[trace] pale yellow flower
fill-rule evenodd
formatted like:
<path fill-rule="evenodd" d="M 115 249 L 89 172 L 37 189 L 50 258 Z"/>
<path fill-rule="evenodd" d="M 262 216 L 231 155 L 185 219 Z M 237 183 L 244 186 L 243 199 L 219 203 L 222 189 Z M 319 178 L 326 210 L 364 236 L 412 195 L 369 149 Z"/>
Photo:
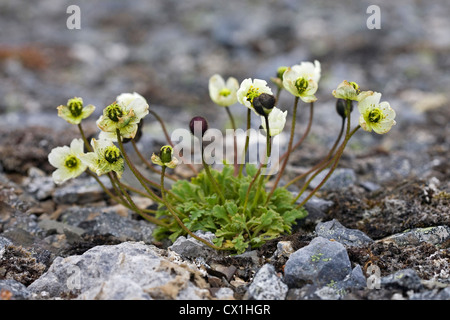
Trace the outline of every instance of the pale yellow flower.
<path fill-rule="evenodd" d="M 270 136 L 275 136 L 281 133 L 283 130 L 285 126 L 287 114 L 287 111 L 282 111 L 276 107 L 275 106 L 269 114 L 268 117 Z M 261 115 L 261 124 L 264 130 L 267 132 L 266 125 L 265 117 Z"/>
<path fill-rule="evenodd" d="M 95 108 L 93 105 L 89 105 L 83 108 L 83 99 L 79 97 L 75 97 L 68 100 L 67 105 L 61 105 L 57 107 L 58 112 L 58 116 L 62 118 L 68 122 L 72 124 L 79 124 L 84 119 L 90 116 L 94 112 Z"/>
<path fill-rule="evenodd" d="M 124 160 L 119 149 L 115 146 L 111 140 L 101 139 L 100 140 L 92 139 L 91 141 L 91 145 L 93 149 L 93 152 L 89 152 L 85 154 L 80 158 L 83 163 L 89 167 L 91 171 L 95 172 L 99 176 L 107 173 L 112 171 L 116 173 L 119 179 L 120 179 L 124 170 Z"/>
<path fill-rule="evenodd" d="M 373 92 L 371 91 L 360 91 L 359 85 L 357 83 L 353 82 L 349 82 L 345 79 L 344 81 L 340 83 L 336 89 L 332 92 L 333 96 L 338 99 L 350 100 L 359 101 L 363 99 L 367 96 L 373 94 Z"/>
<path fill-rule="evenodd" d="M 117 141 L 116 129 L 119 129 L 122 138 L 134 139 L 138 128 L 138 125 L 142 118 L 146 116 L 149 112 L 149 107 L 147 102 L 144 97 L 143 97 L 137 93 L 123 93 L 117 97 L 116 102 L 108 106 L 103 110 L 103 114 L 97 121 L 97 125 L 102 131 L 99 137 L 101 139 L 109 139 L 113 141 Z"/>
<path fill-rule="evenodd" d="M 359 124 L 364 130 L 369 132 L 373 130 L 374 131 L 379 134 L 383 134 L 388 132 L 392 126 L 396 124 L 395 118 L 396 114 L 394 110 L 390 107 L 389 103 L 385 101 L 380 103 L 381 93 L 375 92 L 369 95 L 368 95 L 358 103 L 358 108 L 360 113 Z"/>
<path fill-rule="evenodd" d="M 270 88 L 265 80 L 257 79 L 252 80 L 251 78 L 247 78 L 241 82 L 240 88 L 237 92 L 237 98 L 239 102 L 248 108 L 252 110 L 255 114 L 259 115 L 255 110 L 253 106 L 253 99 L 263 93 L 266 93 L 271 95 L 273 94 Z"/>
<path fill-rule="evenodd" d="M 303 62 L 299 65 L 295 65 L 286 69 L 286 70 L 283 74 L 283 85 L 285 89 L 293 95 L 300 98 L 303 101 L 307 103 L 317 101 L 315 94 L 318 88 L 318 83 L 320 79 L 321 75 L 321 66 L 319 61 L 315 60 L 314 64 L 310 62 Z"/>
<path fill-rule="evenodd" d="M 214 74 L 209 80 L 209 84 L 208 86 L 209 90 L 209 94 L 212 101 L 218 105 L 226 107 L 235 104 L 237 101 L 237 91 L 239 88 L 239 84 L 237 80 L 233 77 L 229 77 L 226 82 L 219 74 Z"/>
<path fill-rule="evenodd" d="M 73 139 L 70 146 L 56 147 L 49 153 L 48 158 L 49 163 L 57 169 L 52 173 L 52 177 L 55 183 L 60 184 L 72 178 L 78 177 L 80 175 L 86 170 L 87 166 L 80 160 L 84 153 L 84 143 L 82 139 Z"/>

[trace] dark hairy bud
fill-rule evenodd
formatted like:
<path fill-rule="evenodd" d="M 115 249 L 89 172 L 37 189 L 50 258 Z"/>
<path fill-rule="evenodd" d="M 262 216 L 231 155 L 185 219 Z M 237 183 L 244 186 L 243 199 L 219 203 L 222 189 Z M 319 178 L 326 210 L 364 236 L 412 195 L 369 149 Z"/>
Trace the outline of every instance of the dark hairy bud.
<path fill-rule="evenodd" d="M 336 110 L 339 115 L 343 118 L 345 119 L 347 116 L 347 100 L 341 99 L 337 99 L 336 104 Z M 353 101 L 350 101 L 350 108 L 349 112 L 351 113 L 353 109 Z"/>
<path fill-rule="evenodd" d="M 267 116 L 275 106 L 276 100 L 274 96 L 270 94 L 264 93 L 263 93 L 253 99 L 253 106 L 256 112 L 262 116 Z"/>
<path fill-rule="evenodd" d="M 189 128 L 192 134 L 195 135 L 200 133 L 201 131 L 201 134 L 202 138 L 204 134 L 208 129 L 208 124 L 207 120 L 203 117 L 199 116 L 196 116 L 192 118 L 189 124 Z"/>

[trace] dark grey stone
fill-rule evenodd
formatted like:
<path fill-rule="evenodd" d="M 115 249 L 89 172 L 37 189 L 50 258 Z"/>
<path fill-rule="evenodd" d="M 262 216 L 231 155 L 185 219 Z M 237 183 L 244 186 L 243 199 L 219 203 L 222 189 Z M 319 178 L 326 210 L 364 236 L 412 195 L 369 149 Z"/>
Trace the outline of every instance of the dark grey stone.
<path fill-rule="evenodd" d="M 331 282 L 336 282 L 342 280 L 352 272 L 351 265 L 346 249 L 342 244 L 336 241 L 331 241 L 322 237 L 316 237 L 306 246 L 298 250 L 291 255 L 285 265 L 285 281 L 289 287 L 296 287 L 305 282 L 311 282 L 320 286 L 329 284 Z"/>
<path fill-rule="evenodd" d="M 332 239 L 341 243 L 346 246 L 354 246 L 359 247 L 374 241 L 363 232 L 359 230 L 355 229 L 350 229 L 343 226 L 340 222 L 335 219 L 333 220 L 317 224 L 315 231 L 317 235 L 328 239 Z"/>

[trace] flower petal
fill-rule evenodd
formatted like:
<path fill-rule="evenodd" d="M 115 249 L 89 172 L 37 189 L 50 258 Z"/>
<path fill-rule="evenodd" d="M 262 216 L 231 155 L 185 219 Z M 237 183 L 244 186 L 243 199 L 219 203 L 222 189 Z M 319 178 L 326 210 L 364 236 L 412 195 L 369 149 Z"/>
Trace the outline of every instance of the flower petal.
<path fill-rule="evenodd" d="M 66 158 L 70 153 L 71 152 L 69 147 L 68 146 L 64 146 L 62 147 L 57 147 L 51 150 L 51 151 L 48 156 L 48 160 L 50 164 L 56 168 L 64 167 L 65 160 Z"/>

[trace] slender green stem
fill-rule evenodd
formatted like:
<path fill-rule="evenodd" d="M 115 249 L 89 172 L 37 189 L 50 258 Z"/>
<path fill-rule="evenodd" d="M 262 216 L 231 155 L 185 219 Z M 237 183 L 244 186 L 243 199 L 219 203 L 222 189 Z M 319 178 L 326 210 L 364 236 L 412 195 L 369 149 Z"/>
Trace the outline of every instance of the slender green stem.
<path fill-rule="evenodd" d="M 309 119 L 306 130 L 305 131 L 301 138 L 298 140 L 292 148 L 292 151 L 297 149 L 304 141 L 308 135 L 310 131 L 312 124 L 313 118 L 314 104 L 312 101 L 310 104 L 310 114 Z M 286 158 L 289 153 L 287 151 L 277 160 L 280 162 Z M 270 176 L 269 174 L 268 177 Z"/>
<path fill-rule="evenodd" d="M 215 190 L 219 196 L 223 204 L 224 202 L 225 204 L 225 199 L 224 195 L 220 186 L 213 176 L 212 175 L 209 166 L 205 161 L 204 157 L 204 153 L 203 146 L 202 147 L 202 163 L 205 171 L 213 186 Z"/>
<path fill-rule="evenodd" d="M 300 208 L 304 206 L 309 199 L 322 187 L 332 174 L 336 168 L 342 155 L 346 145 L 348 141 L 351 137 L 360 127 L 359 124 L 352 132 L 347 135 L 346 135 L 345 139 L 343 143 L 334 157 L 330 160 L 328 161 L 334 161 L 332 166 L 325 177 L 324 178 L 311 192 L 300 204 L 298 204 L 296 208 Z M 299 193 L 294 202 L 300 197 L 301 193 Z"/>
<path fill-rule="evenodd" d="M 83 128 L 82 130 L 82 126 L 80 122 L 78 125 L 79 130 L 83 140 L 86 147 L 89 152 L 92 152 L 93 150 L 86 137 Z"/>
<path fill-rule="evenodd" d="M 245 162 L 246 155 L 249 145 L 250 134 L 251 120 L 251 109 L 248 109 L 247 112 L 247 125 L 246 138 L 244 150 L 242 157 L 243 157 L 242 162 L 240 165 L 239 172 L 239 176 L 242 176 L 243 169 Z"/>
<path fill-rule="evenodd" d="M 192 237 L 212 248 L 216 250 L 227 250 L 224 248 L 218 247 L 204 239 L 196 235 L 191 231 L 187 228 L 175 212 L 171 205 L 170 204 L 166 199 L 164 185 L 164 176 L 166 166 L 162 167 L 161 181 L 161 185 L 160 187 L 163 201 L 166 206 L 168 210 L 172 215 L 183 230 L 189 234 Z"/>
<path fill-rule="evenodd" d="M 239 167 L 237 161 L 237 148 L 236 125 L 234 118 L 228 106 L 225 108 L 231 122 L 233 130 L 233 152 L 234 160 L 233 158 L 234 166 L 234 176 L 237 176 L 239 169 Z"/>
<path fill-rule="evenodd" d="M 120 182 L 117 177 L 117 176 L 114 175 L 114 179 L 118 185 L 123 194 L 127 200 L 133 211 L 135 212 L 148 221 L 157 225 L 161 226 L 168 227 L 168 225 L 159 220 L 152 216 L 143 213 L 141 210 L 135 203 L 129 195 L 125 189 L 120 183 Z"/>
<path fill-rule="evenodd" d="M 246 195 L 243 208 L 243 213 L 245 214 L 246 212 L 249 196 L 254 184 L 258 178 L 258 177 L 263 178 L 263 176 L 260 177 L 261 172 L 263 167 L 265 171 L 266 170 L 267 164 L 267 160 L 270 156 L 270 153 L 267 152 L 267 149 L 270 149 L 271 140 L 267 138 L 266 153 L 266 157 L 261 161 L 257 172 L 254 177 L 250 183 L 246 193 Z M 259 185 L 257 189 L 257 193 L 255 196 L 256 200 L 259 196 L 259 192 L 261 188 L 262 180 L 265 180 L 263 179 L 259 181 Z M 256 202 L 257 201 L 254 201 L 253 206 L 255 206 Z"/>
<path fill-rule="evenodd" d="M 265 119 L 266 129 L 266 151 L 267 161 L 270 157 L 271 153 L 271 144 L 270 139 L 271 141 L 270 127 L 269 122 L 267 114 L 264 118 Z"/>
<path fill-rule="evenodd" d="M 332 147 L 324 159 L 323 159 L 318 163 L 310 169 L 304 173 L 301 174 L 296 177 L 283 186 L 285 188 L 289 187 L 289 186 L 303 178 L 320 167 L 325 164 L 325 162 L 329 160 L 332 156 L 343 134 L 345 126 L 345 118 L 342 118 L 342 122 L 340 131 L 337 138 Z"/>
<path fill-rule="evenodd" d="M 293 140 L 295 132 L 296 116 L 299 98 L 300 97 L 295 97 L 293 112 L 291 129 L 289 142 L 288 144 L 287 155 L 285 158 L 279 173 L 278 174 L 277 178 L 266 200 L 265 205 L 266 203 L 266 206 L 274 192 L 277 187 L 280 180 L 287 164 L 290 154 L 292 150 Z"/>
<path fill-rule="evenodd" d="M 117 196 L 112 193 L 103 183 L 96 174 L 95 174 L 88 170 L 86 170 L 87 174 L 88 174 L 96 180 L 96 181 L 107 195 L 113 200 L 118 203 L 126 206 L 126 204 L 119 194 L 118 196 Z"/>
<path fill-rule="evenodd" d="M 116 132 L 119 148 L 128 166 L 140 183 L 152 200 L 159 202 L 161 199 L 160 200 L 153 191 L 149 188 L 148 187 L 144 180 L 142 175 L 135 167 L 131 162 L 126 152 L 125 152 L 121 138 L 121 135 L 119 129 L 116 129 Z"/>
<path fill-rule="evenodd" d="M 276 99 L 277 103 L 279 100 L 279 99 L 282 89 L 280 86 L 277 86 Z"/>

